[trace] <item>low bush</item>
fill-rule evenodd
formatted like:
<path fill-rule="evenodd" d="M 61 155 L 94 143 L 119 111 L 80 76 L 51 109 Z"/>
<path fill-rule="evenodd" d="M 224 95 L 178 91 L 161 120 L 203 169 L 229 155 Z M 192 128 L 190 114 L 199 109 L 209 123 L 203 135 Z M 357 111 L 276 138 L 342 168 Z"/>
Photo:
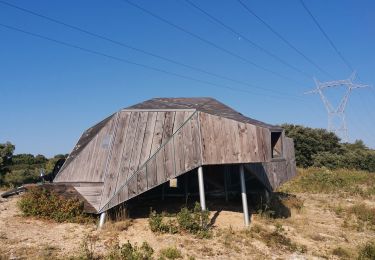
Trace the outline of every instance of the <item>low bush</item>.
<path fill-rule="evenodd" d="M 160 258 L 158 259 L 177 259 L 182 258 L 182 255 L 180 250 L 175 247 L 169 247 L 160 250 Z"/>
<path fill-rule="evenodd" d="M 191 210 L 186 207 L 182 208 L 178 214 L 176 218 L 177 222 L 173 219 L 165 220 L 165 214 L 159 214 L 151 210 L 149 217 L 149 223 L 151 231 L 155 232 L 164 233 L 170 233 L 172 234 L 180 232 L 187 232 L 195 235 L 200 238 L 210 238 L 212 234 L 209 228 L 209 210 L 202 211 L 199 203 L 195 203 L 194 209 Z"/>
<path fill-rule="evenodd" d="M 268 218 L 286 218 L 291 216 L 291 209 L 296 209 L 298 212 L 301 211 L 304 205 L 304 201 L 298 198 L 297 196 L 283 193 L 276 192 L 272 193 L 269 199 L 266 203 L 262 203 L 258 207 L 258 213 L 261 217 Z"/>
<path fill-rule="evenodd" d="M 153 248 L 146 242 L 143 242 L 141 246 L 139 247 L 138 248 L 137 244 L 133 245 L 128 241 L 127 242 L 119 248 L 121 257 L 120 259 L 129 260 L 147 260 L 152 259 L 152 256 L 154 252 Z"/>
<path fill-rule="evenodd" d="M 69 222 L 84 223 L 91 222 L 95 219 L 88 215 L 83 212 L 83 203 L 76 199 L 67 199 L 60 196 L 54 192 L 44 188 L 36 187 L 31 188 L 23 195 L 18 204 L 19 207 L 25 216 L 33 216 L 41 218 L 50 219 L 59 222 Z"/>
<path fill-rule="evenodd" d="M 355 215 L 357 218 L 359 220 L 368 224 L 372 226 L 375 226 L 375 208 L 372 208 L 363 203 L 359 204 L 356 204 L 352 206 L 348 209 L 348 213 Z"/>
<path fill-rule="evenodd" d="M 374 260 L 375 258 L 375 241 L 371 242 L 369 242 L 365 244 L 365 245 L 361 247 L 359 251 L 358 260 Z"/>
<path fill-rule="evenodd" d="M 338 247 L 332 250 L 332 254 L 339 257 L 341 259 L 350 259 L 351 256 L 349 251 L 348 250 L 341 247 Z"/>

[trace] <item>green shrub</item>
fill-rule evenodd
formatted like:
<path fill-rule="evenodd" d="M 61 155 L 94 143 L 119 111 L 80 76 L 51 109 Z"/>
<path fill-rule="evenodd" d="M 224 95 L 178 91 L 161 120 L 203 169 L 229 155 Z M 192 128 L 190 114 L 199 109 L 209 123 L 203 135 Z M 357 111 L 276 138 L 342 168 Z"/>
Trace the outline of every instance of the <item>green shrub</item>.
<path fill-rule="evenodd" d="M 153 248 L 146 242 L 142 243 L 141 247 L 138 247 L 137 244 L 133 245 L 128 241 L 126 243 L 120 247 L 120 251 L 121 259 L 130 260 L 145 260 L 152 259 L 152 256 L 154 252 Z"/>
<path fill-rule="evenodd" d="M 193 210 L 189 210 L 189 209 L 185 207 L 181 209 L 179 213 L 177 215 L 177 221 L 179 225 L 180 229 L 181 229 L 190 233 L 206 236 L 205 235 L 204 233 L 208 230 L 209 220 L 209 211 L 205 210 L 201 210 L 201 207 L 199 203 L 195 203 L 194 209 Z"/>
<path fill-rule="evenodd" d="M 174 247 L 169 247 L 167 248 L 161 249 L 160 252 L 161 259 L 165 258 L 170 259 L 175 259 L 182 258 L 182 255 L 180 250 Z"/>
<path fill-rule="evenodd" d="M 25 216 L 33 216 L 47 219 L 51 219 L 60 222 L 72 222 L 83 223 L 93 221 L 93 218 L 83 212 L 83 203 L 76 199 L 67 199 L 60 196 L 54 192 L 43 188 L 37 187 L 33 187 L 28 190 L 22 197 L 18 204 L 19 207 Z"/>
<path fill-rule="evenodd" d="M 178 223 L 173 219 L 169 219 L 167 222 L 163 213 L 159 214 L 151 210 L 149 217 L 149 223 L 151 231 L 155 232 L 164 233 L 169 233 L 173 234 L 179 232 L 187 232 L 195 235 L 200 238 L 208 238 L 212 235 L 209 228 L 209 210 L 202 211 L 199 203 L 196 203 L 194 209 L 190 210 L 186 207 L 182 208 L 176 218 Z"/>
<path fill-rule="evenodd" d="M 174 220 L 170 219 L 167 221 L 165 221 L 164 216 L 164 214 L 159 214 L 154 211 L 151 210 L 149 217 L 149 222 L 150 228 L 152 232 L 161 233 L 169 233 L 174 234 L 178 232 L 178 228 L 177 225 Z"/>
<path fill-rule="evenodd" d="M 369 242 L 363 246 L 359 251 L 358 260 L 374 260 L 375 258 L 375 242 Z"/>

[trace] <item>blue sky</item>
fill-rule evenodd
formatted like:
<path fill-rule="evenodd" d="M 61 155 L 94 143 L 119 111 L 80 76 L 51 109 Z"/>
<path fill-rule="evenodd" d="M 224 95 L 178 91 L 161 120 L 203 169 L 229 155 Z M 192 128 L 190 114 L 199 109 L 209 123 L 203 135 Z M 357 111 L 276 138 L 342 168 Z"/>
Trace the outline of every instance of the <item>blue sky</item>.
<path fill-rule="evenodd" d="M 248 6 L 285 38 L 332 76 L 325 75 L 282 41 L 251 15 L 236 1 L 190 0 L 244 36 L 303 72 L 299 73 L 253 47 L 241 37 L 226 30 L 183 0 L 137 1 L 133 2 L 239 57 L 234 57 L 171 26 L 162 22 L 121 0 L 99 1 L 43 1 L 7 0 L 15 5 L 152 53 L 247 84 L 241 84 L 215 77 L 164 61 L 79 32 L 10 7 L 0 3 L 0 23 L 9 26 L 95 51 L 118 58 L 124 59 L 199 80 L 195 81 L 129 64 L 38 38 L 0 26 L 0 142 L 10 141 L 16 145 L 16 153 L 44 154 L 50 156 L 60 153 L 69 153 L 83 131 L 117 110 L 153 97 L 176 97 L 209 96 L 216 98 L 246 115 L 268 123 L 277 124 L 285 122 L 323 128 L 327 127 L 327 114 L 318 96 L 302 94 L 314 86 L 313 75 L 322 81 L 348 78 L 351 72 L 340 59 L 298 0 L 278 1 L 255 1 L 243 0 Z M 375 2 L 370 0 L 352 1 L 343 0 L 329 1 L 317 0 L 304 1 L 342 54 L 358 72 L 361 82 L 375 86 Z M 350 140 L 363 139 L 368 146 L 375 148 L 375 89 L 368 88 L 353 91 L 346 110 Z M 327 94 L 336 103 L 343 90 L 335 89 Z M 278 75 L 259 69 L 249 63 L 254 63 L 274 72 Z"/>

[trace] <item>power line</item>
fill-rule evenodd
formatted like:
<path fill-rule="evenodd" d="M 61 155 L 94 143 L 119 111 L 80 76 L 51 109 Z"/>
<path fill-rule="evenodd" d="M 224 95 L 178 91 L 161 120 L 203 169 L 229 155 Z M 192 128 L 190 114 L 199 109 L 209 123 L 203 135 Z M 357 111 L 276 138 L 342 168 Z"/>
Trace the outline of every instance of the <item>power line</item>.
<path fill-rule="evenodd" d="M 293 65 L 289 63 L 277 55 L 269 51 L 253 41 L 244 35 L 240 33 L 233 28 L 226 24 L 222 21 L 216 17 L 206 11 L 200 7 L 196 4 L 189 0 L 185 0 L 188 4 L 202 13 L 207 16 L 212 20 L 220 25 L 235 35 L 240 37 L 253 47 L 254 47 L 271 57 L 288 67 L 308 78 L 310 79 L 312 76 Z"/>
<path fill-rule="evenodd" d="M 321 32 L 330 44 L 337 54 L 352 73 L 354 70 L 350 63 L 349 62 L 342 54 L 338 49 L 334 43 L 322 27 L 314 16 L 311 12 L 306 5 L 303 0 L 300 0 L 300 2 L 303 7 L 312 19 Z"/>
<path fill-rule="evenodd" d="M 312 13 L 304 2 L 303 0 L 299 0 L 301 4 L 305 10 L 309 15 L 314 22 L 315 24 L 323 35 L 340 58 L 345 66 L 352 72 L 354 72 L 353 66 L 350 64 L 349 60 L 344 57 L 344 56 L 339 50 L 333 41 L 325 31 L 318 21 L 317 19 Z M 361 100 L 361 102 L 367 113 L 370 117 L 374 118 L 372 112 L 367 106 L 362 97 L 360 93 L 359 96 Z"/>
<path fill-rule="evenodd" d="M 263 66 L 258 64 L 227 49 L 194 33 L 168 20 L 154 13 L 143 7 L 128 0 L 120 0 L 136 8 L 162 22 L 196 39 L 229 55 L 236 58 L 257 68 L 282 78 L 286 79 L 295 83 L 300 84 L 300 83 L 287 76 L 283 75 L 279 73 L 264 67 Z"/>
<path fill-rule="evenodd" d="M 140 67 L 150 70 L 173 76 L 200 83 L 216 87 L 228 89 L 234 91 L 256 95 L 271 97 L 275 98 L 279 98 L 282 96 L 278 96 L 266 94 L 262 94 L 243 89 L 234 88 L 226 85 L 218 84 L 203 80 L 181 74 L 168 71 L 144 64 L 135 62 L 122 58 L 111 55 L 98 51 L 90 49 L 66 42 L 58 40 L 39 34 L 31 32 L 12 26 L 0 23 L 0 27 L 1 26 L 10 30 L 19 32 L 41 39 L 56 43 L 70 48 L 77 49 L 84 52 L 111 59 L 120 62 Z M 290 96 L 283 98 L 291 98 Z"/>
<path fill-rule="evenodd" d="M 321 72 L 326 75 L 332 78 L 333 78 L 333 76 L 318 65 L 318 64 L 308 57 L 301 51 L 296 47 L 282 35 L 278 32 L 269 24 L 258 15 L 252 10 L 241 0 L 237 0 L 244 9 L 250 14 L 256 18 L 264 25 L 274 34 L 286 44 L 305 59 L 307 61 L 315 67 Z"/>
<path fill-rule="evenodd" d="M 66 27 L 79 32 L 111 43 L 146 55 L 165 61 L 199 72 L 202 73 L 239 84 L 263 90 L 281 94 L 286 94 L 275 90 L 262 87 L 256 86 L 247 82 L 242 81 L 229 77 L 217 74 L 218 73 L 211 72 L 204 69 L 192 66 L 170 58 L 156 54 L 152 52 L 132 46 L 128 44 L 87 30 L 75 25 L 69 24 L 60 20 L 41 14 L 7 2 L 2 0 L 0 0 L 0 4 L 6 5 L 7 6 L 38 17 L 49 21 Z"/>

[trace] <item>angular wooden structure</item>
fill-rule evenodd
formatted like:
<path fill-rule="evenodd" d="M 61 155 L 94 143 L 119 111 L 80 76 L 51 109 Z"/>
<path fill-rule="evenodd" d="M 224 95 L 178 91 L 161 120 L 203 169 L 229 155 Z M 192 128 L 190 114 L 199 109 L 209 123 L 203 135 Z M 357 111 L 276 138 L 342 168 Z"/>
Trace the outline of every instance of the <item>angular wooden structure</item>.
<path fill-rule="evenodd" d="M 251 173 L 271 191 L 296 174 L 293 140 L 285 136 L 282 128 L 266 124 L 256 120 L 246 117 L 212 98 L 156 98 L 121 110 L 84 132 L 55 179 L 55 183 L 68 184 L 73 186 L 95 209 L 97 213 L 103 212 L 155 187 L 192 170 L 204 165 L 243 164 L 246 171 Z"/>

